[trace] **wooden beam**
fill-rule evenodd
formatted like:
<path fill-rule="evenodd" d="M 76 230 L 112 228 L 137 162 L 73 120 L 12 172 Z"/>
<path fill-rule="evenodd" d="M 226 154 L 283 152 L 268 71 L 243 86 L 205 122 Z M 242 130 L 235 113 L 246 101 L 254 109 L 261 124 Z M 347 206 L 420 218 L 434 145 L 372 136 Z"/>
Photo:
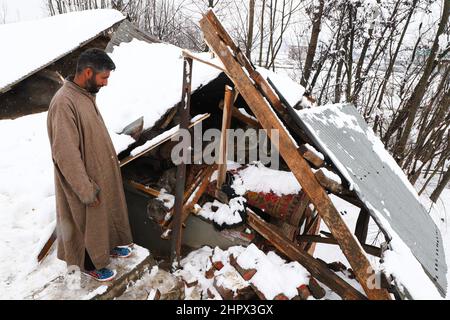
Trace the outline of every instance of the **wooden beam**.
<path fill-rule="evenodd" d="M 326 266 L 308 254 L 304 252 L 296 245 L 290 241 L 278 232 L 272 229 L 269 224 L 262 219 L 249 209 L 247 211 L 248 216 L 247 219 L 248 225 L 270 242 L 280 251 L 294 261 L 297 261 L 306 268 L 311 275 L 334 291 L 341 297 L 346 300 L 363 300 L 367 298 L 333 272 Z"/>
<path fill-rule="evenodd" d="M 222 61 L 230 78 L 257 118 L 270 137 L 272 128 L 279 131 L 279 151 L 285 161 L 316 208 L 333 235 L 337 239 L 344 254 L 351 265 L 359 282 L 370 299 L 390 299 L 389 293 L 384 289 L 372 288 L 369 284 L 371 278 L 375 276 L 373 269 L 361 246 L 341 217 L 325 191 L 315 177 L 307 162 L 301 155 L 295 142 L 270 106 L 255 86 L 235 57 L 230 51 L 231 46 L 224 44 L 217 35 L 217 29 L 208 17 L 214 16 L 214 12 L 210 11 L 199 21 L 206 42 Z"/>
<path fill-rule="evenodd" d="M 361 244 L 365 244 L 366 242 L 368 231 L 369 222 L 370 218 L 370 214 L 368 212 L 365 208 L 361 208 L 357 221 L 355 231 L 355 235 Z"/>
<path fill-rule="evenodd" d="M 297 237 L 297 241 L 302 242 L 320 243 L 338 245 L 338 242 L 333 238 L 327 237 L 323 237 L 319 235 L 301 235 Z M 365 244 L 361 245 L 367 253 L 370 254 L 374 256 L 381 257 L 381 248 Z"/>
<path fill-rule="evenodd" d="M 184 193 L 186 176 L 186 159 L 181 159 L 181 163 L 177 167 L 177 182 L 175 194 L 174 214 L 172 230 L 173 236 L 171 243 L 170 259 L 172 267 L 176 267 L 174 261 L 179 268 L 180 264 L 181 248 L 183 212 Z M 185 57 L 183 65 L 183 81 L 181 103 L 179 110 L 180 118 L 180 130 L 187 129 L 189 126 L 191 90 L 192 82 L 192 71 L 193 59 Z"/>
<path fill-rule="evenodd" d="M 342 185 L 326 176 L 326 174 L 321 170 L 317 170 L 314 174 L 318 182 L 327 190 L 334 194 L 352 195 L 351 194 L 351 192 L 345 189 Z"/>
<path fill-rule="evenodd" d="M 170 135 L 166 136 L 166 133 L 163 133 L 156 137 L 151 140 L 155 140 L 155 143 L 151 144 L 144 150 L 133 156 L 129 156 L 125 158 L 120 161 L 120 167 L 122 167 L 149 152 L 162 144 L 172 139 L 178 135 L 179 133 L 179 128 L 177 131 Z M 189 124 L 188 128 L 191 128 L 195 126 L 206 119 L 210 117 L 210 114 L 206 114 L 197 119 Z"/>
<path fill-rule="evenodd" d="M 255 128 L 259 128 L 261 127 L 258 121 L 241 112 L 240 110 L 235 107 L 234 107 L 230 110 L 232 110 L 232 116 L 243 123 Z M 220 102 L 218 106 L 222 111 L 223 109 L 223 105 L 224 105 L 223 101 Z"/>
<path fill-rule="evenodd" d="M 194 60 L 210 66 L 219 70 L 226 73 L 226 70 L 222 67 L 211 62 L 205 60 L 199 57 L 195 54 L 191 52 L 186 49 L 183 49 L 182 52 L 183 57 L 187 57 L 192 59 Z"/>
<path fill-rule="evenodd" d="M 310 162 L 315 168 L 319 168 L 324 166 L 324 160 L 322 159 L 304 145 L 300 145 L 299 148 L 300 152 L 304 158 Z"/>
<path fill-rule="evenodd" d="M 228 136 L 227 132 L 230 127 L 232 110 L 233 106 L 233 100 L 234 92 L 233 88 L 229 86 L 225 86 L 224 108 L 223 109 L 222 125 L 220 145 L 218 167 L 218 174 L 216 186 L 217 190 L 221 190 L 223 183 L 224 183 L 227 169 L 227 154 Z"/>
<path fill-rule="evenodd" d="M 183 206 L 182 213 L 180 218 L 181 224 L 184 224 L 192 211 L 194 207 L 198 202 L 201 197 L 206 191 L 211 179 L 212 175 L 218 166 L 214 165 L 207 168 L 202 176 L 202 180 L 198 187 L 194 191 L 192 195 L 186 201 Z M 171 238 L 172 231 L 175 225 L 173 220 L 169 222 L 166 230 L 160 238 L 167 239 Z"/>
<path fill-rule="evenodd" d="M 159 197 L 160 193 L 161 192 L 157 190 L 142 184 L 131 180 L 127 182 L 134 188 L 143 192 L 147 194 L 155 197 Z"/>
<path fill-rule="evenodd" d="M 46 243 L 43 248 L 38 255 L 37 259 L 38 261 L 38 263 L 40 263 L 46 258 L 50 251 L 57 238 L 57 236 L 56 229 L 54 229 L 50 237 Z"/>

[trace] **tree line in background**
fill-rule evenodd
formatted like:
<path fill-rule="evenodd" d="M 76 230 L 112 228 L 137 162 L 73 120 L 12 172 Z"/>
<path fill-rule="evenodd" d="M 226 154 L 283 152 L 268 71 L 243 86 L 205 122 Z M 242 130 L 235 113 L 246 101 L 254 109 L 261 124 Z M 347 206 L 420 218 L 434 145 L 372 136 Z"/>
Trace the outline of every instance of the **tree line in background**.
<path fill-rule="evenodd" d="M 185 48 L 200 51 L 206 50 L 197 22 L 202 12 L 211 7 L 224 23 L 233 38 L 254 64 L 275 70 L 284 69 L 316 98 L 319 105 L 352 101 L 414 184 L 422 177 L 425 183 L 420 190 L 420 194 L 434 177 L 439 181 L 430 198 L 435 202 L 450 180 L 449 164 L 450 160 L 450 38 L 449 16 L 450 1 L 444 0 L 202 0 L 46 0 L 50 15 L 79 10 L 102 8 L 114 8 L 124 13 L 139 27 L 161 40 Z M 431 16 L 433 8 L 440 10 L 435 20 L 425 24 L 419 21 Z"/>

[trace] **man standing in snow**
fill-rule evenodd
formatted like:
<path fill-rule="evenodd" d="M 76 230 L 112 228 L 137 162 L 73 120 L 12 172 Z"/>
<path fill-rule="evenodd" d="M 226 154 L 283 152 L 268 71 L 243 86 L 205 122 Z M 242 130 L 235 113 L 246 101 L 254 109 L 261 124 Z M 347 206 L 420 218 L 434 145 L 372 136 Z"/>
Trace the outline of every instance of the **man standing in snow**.
<path fill-rule="evenodd" d="M 101 49 L 88 49 L 80 55 L 77 63 L 76 76 L 68 78 L 52 99 L 48 113 L 47 125 L 55 171 L 55 185 L 57 220 L 58 258 L 65 261 L 68 266 L 76 265 L 85 273 L 100 281 L 109 281 L 115 277 L 116 271 L 106 268 L 111 257 L 128 257 L 131 253 L 132 240 L 119 163 L 112 142 L 96 104 L 95 95 L 102 87 L 107 85 L 110 72 L 115 69 L 114 61 Z"/>

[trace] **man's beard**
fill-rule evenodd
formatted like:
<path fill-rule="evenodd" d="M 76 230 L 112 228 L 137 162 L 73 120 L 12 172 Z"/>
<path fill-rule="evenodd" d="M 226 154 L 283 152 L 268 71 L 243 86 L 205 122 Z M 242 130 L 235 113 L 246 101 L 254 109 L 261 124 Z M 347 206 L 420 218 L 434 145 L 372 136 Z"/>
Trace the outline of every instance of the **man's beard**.
<path fill-rule="evenodd" d="M 95 79 L 95 73 L 91 78 L 86 81 L 86 86 L 85 88 L 89 93 L 94 94 L 98 93 L 101 87 L 102 86 L 98 86 Z"/>

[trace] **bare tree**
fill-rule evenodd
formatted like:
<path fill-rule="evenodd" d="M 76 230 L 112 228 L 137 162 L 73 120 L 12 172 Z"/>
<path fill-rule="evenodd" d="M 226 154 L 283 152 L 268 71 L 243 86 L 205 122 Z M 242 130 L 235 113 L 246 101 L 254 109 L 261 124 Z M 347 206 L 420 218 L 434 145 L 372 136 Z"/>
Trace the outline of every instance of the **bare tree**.
<path fill-rule="evenodd" d="M 1 1 L 0 12 L 0 24 L 4 24 L 6 23 L 6 19 L 8 12 L 8 8 L 6 2 Z"/>
<path fill-rule="evenodd" d="M 316 8 L 313 4 L 313 14 L 311 35 L 310 39 L 307 53 L 303 70 L 301 84 L 306 88 L 311 73 L 314 59 L 316 52 L 317 44 L 320 31 L 325 2 L 325 0 L 319 0 L 319 6 Z"/>
<path fill-rule="evenodd" d="M 407 111 L 407 121 L 401 136 L 394 150 L 394 154 L 400 162 L 406 147 L 407 141 L 410 136 L 419 106 L 424 96 L 427 86 L 428 81 L 435 65 L 435 59 L 438 53 L 439 47 L 439 38 L 444 32 L 447 27 L 447 24 L 449 19 L 450 5 L 450 1 L 444 1 L 441 19 L 439 25 L 431 50 L 426 63 L 425 69 L 419 81 L 412 92 L 411 96 L 406 104 L 405 108 Z"/>

